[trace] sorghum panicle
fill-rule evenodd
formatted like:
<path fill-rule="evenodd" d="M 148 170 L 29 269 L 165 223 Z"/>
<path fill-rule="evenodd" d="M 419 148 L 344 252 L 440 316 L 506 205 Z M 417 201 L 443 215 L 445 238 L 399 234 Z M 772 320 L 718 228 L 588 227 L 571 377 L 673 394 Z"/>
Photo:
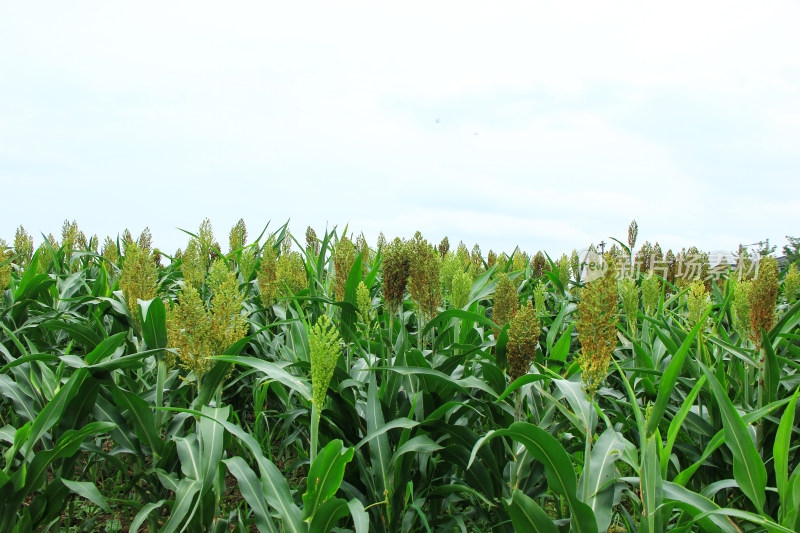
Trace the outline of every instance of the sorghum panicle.
<path fill-rule="evenodd" d="M 14 244 L 14 252 L 17 257 L 17 263 L 21 268 L 25 268 L 31 261 L 34 249 L 33 239 L 26 231 L 23 226 L 20 225 L 16 230 Z"/>
<path fill-rule="evenodd" d="M 441 286 L 439 281 L 440 271 L 440 266 L 437 249 L 422 238 L 418 231 L 416 238 L 411 243 L 411 258 L 409 282 L 411 297 L 416 302 L 420 309 L 423 321 L 428 321 L 436 315 L 438 308 L 441 303 Z"/>
<path fill-rule="evenodd" d="M 522 376 L 527 374 L 536 351 L 541 331 L 539 320 L 530 300 L 522 306 L 511 320 L 508 331 L 507 355 L 509 375 L 512 382 Z"/>
<path fill-rule="evenodd" d="M 122 290 L 125 302 L 129 310 L 135 329 L 140 332 L 142 327 L 138 305 L 138 300 L 150 300 L 156 297 L 157 273 L 156 268 L 147 251 L 142 249 L 138 244 L 134 243 L 127 248 L 119 281 L 119 285 Z"/>
<path fill-rule="evenodd" d="M 630 224 L 628 230 L 628 242 L 631 252 L 632 253 L 635 246 L 638 234 L 638 225 L 635 219 Z"/>
<path fill-rule="evenodd" d="M 613 353 L 616 346 L 616 335 L 618 316 L 616 271 L 613 267 L 613 260 L 608 253 L 605 258 L 607 267 L 603 276 L 590 282 L 580 291 L 576 324 L 581 350 L 578 356 L 583 375 L 584 385 L 588 393 L 593 394 L 604 380 Z"/>
<path fill-rule="evenodd" d="M 334 267 L 334 286 L 335 296 L 337 301 L 344 301 L 347 281 L 349 275 L 356 258 L 356 250 L 351 240 L 344 236 L 339 239 L 333 253 Z"/>
<path fill-rule="evenodd" d="M 277 265 L 278 258 L 274 246 L 274 239 L 271 237 L 261 250 L 261 256 L 258 269 L 257 282 L 259 286 L 262 305 L 267 308 L 274 303 L 277 293 L 278 288 Z"/>
<path fill-rule="evenodd" d="M 238 222 L 231 228 L 229 235 L 229 253 L 231 253 L 241 249 L 246 245 L 247 233 L 246 226 L 244 220 L 240 218 Z"/>
<path fill-rule="evenodd" d="M 396 313 L 403 301 L 410 272 L 410 256 L 407 244 L 399 238 L 395 238 L 392 242 L 386 245 L 382 253 L 383 257 L 383 292 L 385 305 L 391 314 Z"/>
<path fill-rule="evenodd" d="M 800 290 L 800 272 L 795 264 L 792 264 L 788 269 L 782 285 L 783 287 L 783 293 L 786 300 L 790 304 L 794 302 Z"/>
<path fill-rule="evenodd" d="M 759 261 L 757 277 L 753 280 L 749 292 L 751 338 L 756 344 L 757 349 L 761 348 L 763 342 L 761 335 L 762 330 L 768 332 L 774 324 L 778 292 L 779 288 L 778 281 L 778 263 L 773 257 L 767 256 Z"/>
<path fill-rule="evenodd" d="M 661 293 L 661 282 L 652 272 L 642 280 L 642 298 L 645 311 L 648 315 L 652 316 L 657 308 Z"/>
<path fill-rule="evenodd" d="M 308 333 L 313 397 L 313 401 L 317 407 L 316 414 L 320 416 L 330 382 L 338 359 L 341 353 L 340 336 L 335 326 L 327 316 L 323 315 L 310 329 Z"/>
<path fill-rule="evenodd" d="M 519 300 L 514 282 L 509 277 L 506 273 L 500 273 L 497 277 L 496 285 L 494 295 L 494 304 L 492 310 L 492 318 L 493 322 L 502 328 L 505 324 L 509 323 L 516 313 L 519 306 Z M 495 329 L 493 332 L 496 340 L 499 335 L 499 330 Z"/>

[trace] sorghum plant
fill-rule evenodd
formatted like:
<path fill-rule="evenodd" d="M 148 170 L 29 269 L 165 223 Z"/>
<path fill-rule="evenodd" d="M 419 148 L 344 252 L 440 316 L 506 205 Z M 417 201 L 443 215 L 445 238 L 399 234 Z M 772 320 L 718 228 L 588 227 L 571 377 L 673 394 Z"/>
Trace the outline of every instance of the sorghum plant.
<path fill-rule="evenodd" d="M 616 329 L 618 318 L 616 270 L 611 266 L 612 258 L 607 254 L 605 272 L 602 276 L 590 282 L 580 292 L 580 300 L 578 305 L 576 326 L 581 347 L 578 357 L 582 371 L 584 386 L 591 397 L 604 380 L 616 343 Z"/>
<path fill-rule="evenodd" d="M 157 273 L 156 267 L 146 250 L 142 249 L 136 242 L 127 247 L 119 281 L 119 285 L 123 292 L 124 299 L 129 311 L 135 329 L 141 334 L 142 328 L 138 306 L 138 300 L 150 300 L 156 297 Z"/>

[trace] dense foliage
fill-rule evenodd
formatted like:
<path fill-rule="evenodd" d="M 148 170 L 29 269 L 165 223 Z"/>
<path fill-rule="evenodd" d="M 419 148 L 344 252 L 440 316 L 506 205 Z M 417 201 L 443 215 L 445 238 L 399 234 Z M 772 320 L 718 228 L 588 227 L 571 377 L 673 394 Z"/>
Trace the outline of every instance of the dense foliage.
<path fill-rule="evenodd" d="M 126 231 L 120 239 L 87 239 L 74 223 L 65 223 L 60 244 L 51 234 L 38 248 L 21 227 L 12 246 L 0 246 L 0 443 L 0 531 L 414 531 L 800 531 L 800 432 L 795 418 L 800 384 L 800 310 L 797 268 L 781 270 L 772 258 L 712 266 L 700 251 L 662 254 L 658 243 L 634 252 L 638 225 L 607 256 L 571 254 L 553 262 L 544 252 L 481 255 L 480 248 L 429 243 L 422 236 L 381 242 L 372 250 L 363 238 L 308 230 L 301 245 L 284 226 L 249 243 L 243 221 L 231 229 L 229 252 L 223 252 L 207 220 L 174 257 L 152 248 L 149 230 L 136 240 Z"/>

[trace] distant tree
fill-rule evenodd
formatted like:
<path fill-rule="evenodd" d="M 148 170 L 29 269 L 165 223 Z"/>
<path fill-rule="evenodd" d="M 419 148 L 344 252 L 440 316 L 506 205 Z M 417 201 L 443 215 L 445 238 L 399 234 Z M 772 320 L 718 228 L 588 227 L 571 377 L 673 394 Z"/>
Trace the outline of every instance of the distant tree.
<path fill-rule="evenodd" d="M 790 243 L 782 248 L 789 265 L 800 261 L 800 237 L 794 237 L 786 235 L 786 239 Z"/>
<path fill-rule="evenodd" d="M 773 253 L 777 249 L 777 245 L 770 246 L 769 239 L 767 239 L 759 243 L 759 247 L 757 250 L 758 255 L 761 257 L 766 257 Z"/>

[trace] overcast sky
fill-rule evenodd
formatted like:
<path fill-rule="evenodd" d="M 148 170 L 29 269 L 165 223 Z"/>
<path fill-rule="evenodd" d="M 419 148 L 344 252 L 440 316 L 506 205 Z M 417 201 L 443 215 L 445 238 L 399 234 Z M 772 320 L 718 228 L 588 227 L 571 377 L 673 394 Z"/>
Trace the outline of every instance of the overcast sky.
<path fill-rule="evenodd" d="M 434 243 L 445 237 L 484 249 L 564 252 L 614 237 L 624 240 L 630 219 L 639 221 L 639 242 L 659 241 L 664 249 L 695 245 L 707 250 L 724 250 L 768 238 L 782 247 L 785 235 L 800 235 L 800 4 L 794 1 L 736 2 L 467 2 L 193 2 L 3 2 L 0 12 L 0 237 L 10 241 L 20 223 L 41 242 L 41 232 L 59 234 L 64 218 L 75 219 L 83 231 L 104 236 L 151 227 L 155 245 L 171 252 L 188 239 L 178 228 L 193 230 L 208 216 L 224 248 L 230 226 L 243 217 L 251 235 L 287 222 L 300 240 L 309 223 L 318 231 L 347 224 L 374 244 L 377 235 L 410 237 L 417 230 Z"/>

